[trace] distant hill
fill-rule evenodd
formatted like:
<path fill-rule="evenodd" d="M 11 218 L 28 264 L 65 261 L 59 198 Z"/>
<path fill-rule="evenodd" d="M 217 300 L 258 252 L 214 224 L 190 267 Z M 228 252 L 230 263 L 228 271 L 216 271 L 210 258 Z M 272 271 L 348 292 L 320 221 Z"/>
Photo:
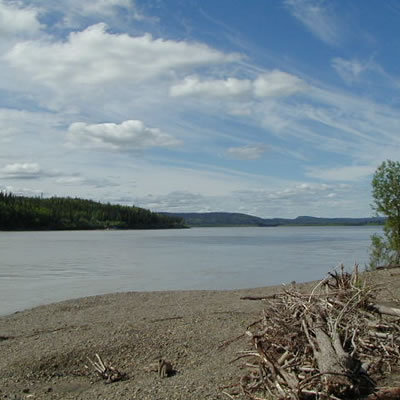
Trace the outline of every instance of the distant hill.
<path fill-rule="evenodd" d="M 323 218 L 307 216 L 300 216 L 294 219 L 278 218 L 267 219 L 240 213 L 216 212 L 208 213 L 163 213 L 164 215 L 181 217 L 188 226 L 199 227 L 228 226 L 249 226 L 270 227 L 296 225 L 301 226 L 315 226 L 338 225 L 358 226 L 363 225 L 380 225 L 384 223 L 385 219 L 381 217 L 365 218 Z"/>
<path fill-rule="evenodd" d="M 231 225 L 240 226 L 277 226 L 277 223 L 273 222 L 265 222 L 268 221 L 273 221 L 271 220 L 266 220 L 262 218 L 250 215 L 238 213 L 218 212 L 212 212 L 208 213 L 162 213 L 165 215 L 171 216 L 175 216 L 179 217 L 183 219 L 187 225 L 192 226 L 233 226 Z"/>
<path fill-rule="evenodd" d="M 78 198 L 58 197 L 46 198 L 17 196 L 10 193 L 0 192 L 0 230 L 69 230 L 112 229 L 147 229 L 180 228 L 185 227 L 182 218 L 174 216 L 161 215 L 139 207 L 107 204 Z"/>

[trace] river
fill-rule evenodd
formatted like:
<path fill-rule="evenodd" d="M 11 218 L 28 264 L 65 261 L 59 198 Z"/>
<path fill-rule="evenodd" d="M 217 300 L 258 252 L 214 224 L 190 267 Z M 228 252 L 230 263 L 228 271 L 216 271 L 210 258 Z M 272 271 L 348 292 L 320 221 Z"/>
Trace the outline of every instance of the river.
<path fill-rule="evenodd" d="M 15 232 L 0 232 L 0 316 L 39 305 L 72 298 L 122 291 L 184 290 L 191 289 L 230 289 L 256 287 L 286 283 L 294 280 L 300 282 L 323 278 L 327 272 L 343 262 L 350 269 L 356 262 L 363 268 L 368 259 L 368 249 L 371 234 L 381 231 L 381 227 L 373 226 L 356 227 L 299 227 L 247 228 L 196 228 L 180 230 L 108 231 Z"/>

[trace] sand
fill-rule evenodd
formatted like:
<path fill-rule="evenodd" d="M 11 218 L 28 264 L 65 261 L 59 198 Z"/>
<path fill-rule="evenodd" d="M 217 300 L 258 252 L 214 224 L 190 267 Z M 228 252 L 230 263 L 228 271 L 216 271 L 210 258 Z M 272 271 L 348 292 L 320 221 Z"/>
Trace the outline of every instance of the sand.
<path fill-rule="evenodd" d="M 240 367 L 240 362 L 230 363 L 237 355 L 238 351 L 247 348 L 247 342 L 245 338 L 220 349 L 222 343 L 243 333 L 249 324 L 260 318 L 263 306 L 261 301 L 240 300 L 241 296 L 267 295 L 279 291 L 282 287 L 268 287 L 255 289 L 224 291 L 129 292 L 82 298 L 39 307 L 0 318 L 0 399 L 79 399 L 83 400 L 100 399 L 104 400 L 125 399 L 229 399 L 223 392 L 223 387 L 234 384 L 243 373 Z M 97 352 L 103 359 L 127 375 L 127 380 L 106 384 L 94 373 L 86 357 L 94 358 Z M 382 301 L 400 293 L 400 273 L 396 270 L 368 273 L 368 279 L 379 283 L 390 291 L 382 290 Z M 145 369 L 160 357 L 171 361 L 175 371 L 173 376 L 161 379 L 156 372 L 150 372 Z M 311 284 L 300 284 L 300 289 L 307 291 Z"/>

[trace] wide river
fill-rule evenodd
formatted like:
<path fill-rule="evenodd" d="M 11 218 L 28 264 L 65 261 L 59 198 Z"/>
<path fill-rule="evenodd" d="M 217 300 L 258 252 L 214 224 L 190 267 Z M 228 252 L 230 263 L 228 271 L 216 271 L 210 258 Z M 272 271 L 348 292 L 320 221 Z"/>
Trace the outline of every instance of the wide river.
<path fill-rule="evenodd" d="M 324 278 L 327 272 L 342 263 L 350 269 L 356 262 L 363 268 L 368 259 L 368 250 L 371 234 L 382 231 L 380 227 L 289 227 L 267 228 L 196 228 L 180 230 L 116 231 L 10 232 L 0 232 L 0 316 L 38 305 L 77 297 L 123 291 L 144 291 L 198 289 L 228 289 L 256 287 L 286 283 L 294 280 L 299 282 Z"/>

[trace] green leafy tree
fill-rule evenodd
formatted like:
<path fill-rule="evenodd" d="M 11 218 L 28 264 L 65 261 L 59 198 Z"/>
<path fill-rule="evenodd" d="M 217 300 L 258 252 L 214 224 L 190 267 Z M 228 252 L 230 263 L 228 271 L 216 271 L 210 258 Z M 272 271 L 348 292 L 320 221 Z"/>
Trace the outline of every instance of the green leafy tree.
<path fill-rule="evenodd" d="M 372 193 L 374 202 L 372 206 L 377 214 L 382 214 L 386 216 L 386 220 L 384 228 L 384 237 L 377 235 L 372 236 L 370 259 L 370 268 L 373 269 L 380 264 L 400 264 L 400 162 L 395 162 L 388 159 L 378 167 L 373 177 L 372 184 Z"/>

